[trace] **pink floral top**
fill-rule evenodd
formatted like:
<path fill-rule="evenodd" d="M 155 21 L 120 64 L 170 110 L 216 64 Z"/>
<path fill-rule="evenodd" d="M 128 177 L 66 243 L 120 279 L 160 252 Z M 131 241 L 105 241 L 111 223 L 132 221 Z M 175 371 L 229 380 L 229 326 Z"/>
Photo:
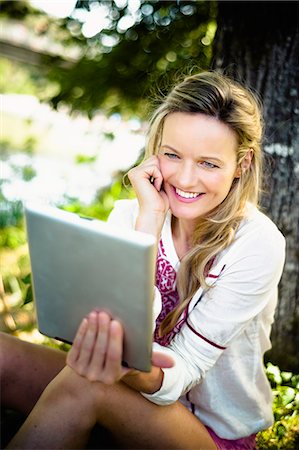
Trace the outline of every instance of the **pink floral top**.
<path fill-rule="evenodd" d="M 176 278 L 177 274 L 176 271 L 168 260 L 166 254 L 163 244 L 162 239 L 159 241 L 156 268 L 156 286 L 160 292 L 162 301 L 162 308 L 160 313 L 156 320 L 156 327 L 154 333 L 154 341 L 164 346 L 168 345 L 174 336 L 180 329 L 184 321 L 184 318 L 178 322 L 174 329 L 169 333 L 161 337 L 159 335 L 159 326 L 167 315 L 169 313 L 178 305 L 179 297 L 176 285 Z"/>

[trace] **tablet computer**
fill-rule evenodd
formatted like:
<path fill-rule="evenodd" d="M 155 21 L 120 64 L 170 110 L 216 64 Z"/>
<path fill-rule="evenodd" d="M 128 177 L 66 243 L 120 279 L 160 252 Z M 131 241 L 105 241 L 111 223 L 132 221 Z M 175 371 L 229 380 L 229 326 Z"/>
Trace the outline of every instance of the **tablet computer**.
<path fill-rule="evenodd" d="M 154 236 L 133 230 L 119 229 L 103 221 L 85 219 L 76 214 L 50 206 L 28 203 L 25 207 L 26 226 L 32 274 L 33 293 L 39 331 L 48 336 L 71 344 L 83 317 L 95 308 L 109 312 L 112 317 L 120 320 L 124 328 L 124 363 L 130 367 L 145 371 L 151 370 L 151 361 L 153 316 L 152 309 L 154 290 L 156 240 Z"/>

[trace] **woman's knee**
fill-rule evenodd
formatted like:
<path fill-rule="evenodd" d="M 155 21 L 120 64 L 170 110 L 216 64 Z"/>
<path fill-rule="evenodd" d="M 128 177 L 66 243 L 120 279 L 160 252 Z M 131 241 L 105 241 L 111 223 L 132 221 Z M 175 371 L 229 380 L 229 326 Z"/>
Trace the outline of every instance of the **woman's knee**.
<path fill-rule="evenodd" d="M 2 396 L 1 397 L 1 406 L 8 407 L 14 409 L 16 406 L 16 401 L 19 394 L 19 387 L 22 388 L 21 383 L 18 382 L 22 377 L 24 373 L 24 369 L 20 360 L 20 353 L 21 351 L 19 347 L 21 346 L 19 339 L 0 331 L 0 376 Z"/>
<path fill-rule="evenodd" d="M 85 412 L 84 416 L 89 425 L 92 423 L 96 423 L 96 414 L 99 404 L 101 401 L 101 387 L 99 383 L 96 384 L 79 375 L 67 366 L 47 385 L 40 398 L 39 403 L 43 405 L 44 408 L 52 408 L 57 411 L 67 410 L 76 412 L 78 415 L 80 411 Z M 82 415 L 82 419 L 84 422 L 84 418 Z"/>
<path fill-rule="evenodd" d="M 35 403 L 47 385 L 65 365 L 65 353 L 47 348 L 43 346 L 26 342 L 5 333 L 0 333 L 0 364 L 1 386 L 3 394 L 1 400 L 2 405 L 14 409 L 16 409 L 24 413 L 28 413 Z"/>
<path fill-rule="evenodd" d="M 34 376 L 35 372 L 38 379 L 48 375 L 48 382 L 62 369 L 65 364 L 65 353 L 60 351 L 56 350 L 40 345 L 27 342 L 6 333 L 0 332 L 0 359 L 1 375 L 5 376 L 12 373 L 21 377 L 23 373 L 27 378 L 27 372 Z"/>
<path fill-rule="evenodd" d="M 15 357 L 17 353 L 18 344 L 19 340 L 16 338 L 3 332 L 0 332 L 0 361 L 1 381 L 5 380 L 12 370 L 13 372 L 17 364 L 17 361 Z"/>

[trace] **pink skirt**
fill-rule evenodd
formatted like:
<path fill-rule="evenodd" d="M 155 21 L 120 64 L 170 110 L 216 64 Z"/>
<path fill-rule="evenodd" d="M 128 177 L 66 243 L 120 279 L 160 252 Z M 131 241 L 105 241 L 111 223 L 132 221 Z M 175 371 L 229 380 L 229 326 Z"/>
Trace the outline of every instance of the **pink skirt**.
<path fill-rule="evenodd" d="M 206 427 L 209 433 L 217 446 L 218 450 L 256 450 L 256 434 L 253 434 L 244 438 L 242 438 L 235 440 L 229 440 L 221 438 L 211 429 L 208 427 Z"/>

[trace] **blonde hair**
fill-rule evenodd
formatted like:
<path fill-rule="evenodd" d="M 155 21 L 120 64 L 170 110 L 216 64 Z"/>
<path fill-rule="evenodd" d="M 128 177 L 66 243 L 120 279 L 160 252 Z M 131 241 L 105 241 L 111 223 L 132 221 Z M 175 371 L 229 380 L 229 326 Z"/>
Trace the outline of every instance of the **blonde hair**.
<path fill-rule="evenodd" d="M 154 113 L 150 122 L 146 149 L 145 158 L 158 153 L 162 135 L 164 119 L 170 114 L 175 112 L 198 113 L 213 117 L 230 127 L 234 131 L 238 141 L 238 147 L 236 153 L 237 166 L 241 167 L 242 161 L 250 149 L 252 153 L 252 161 L 247 171 L 240 171 L 240 177 L 234 179 L 230 190 L 224 201 L 207 216 L 199 218 L 193 238 L 193 247 L 182 260 L 177 279 L 177 286 L 180 299 L 179 305 L 167 315 L 160 327 L 160 334 L 165 334 L 173 328 L 189 301 L 201 285 L 205 288 L 209 288 L 205 279 L 206 275 L 217 255 L 233 241 L 237 229 L 244 215 L 245 206 L 248 201 L 258 206 L 261 183 L 262 158 L 261 143 L 263 127 L 261 110 L 261 106 L 257 98 L 246 88 L 218 72 L 202 72 L 194 75 L 188 76 L 171 90 Z"/>

